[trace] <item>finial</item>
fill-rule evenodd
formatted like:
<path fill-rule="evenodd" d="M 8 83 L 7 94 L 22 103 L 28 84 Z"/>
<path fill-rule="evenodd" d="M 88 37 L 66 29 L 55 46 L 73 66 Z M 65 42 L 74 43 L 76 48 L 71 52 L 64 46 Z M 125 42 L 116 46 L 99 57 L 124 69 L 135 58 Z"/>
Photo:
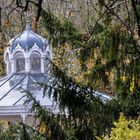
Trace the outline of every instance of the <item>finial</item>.
<path fill-rule="evenodd" d="M 29 14 L 27 11 L 26 13 L 26 25 L 25 30 L 27 31 L 31 30 L 30 25 L 30 16 L 33 14 Z"/>

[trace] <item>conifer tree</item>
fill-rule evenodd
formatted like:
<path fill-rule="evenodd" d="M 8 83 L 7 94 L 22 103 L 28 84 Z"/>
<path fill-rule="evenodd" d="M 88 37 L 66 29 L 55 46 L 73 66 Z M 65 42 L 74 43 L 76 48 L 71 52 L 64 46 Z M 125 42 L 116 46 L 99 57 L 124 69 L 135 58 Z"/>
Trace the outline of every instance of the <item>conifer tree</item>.
<path fill-rule="evenodd" d="M 48 34 L 48 36 L 53 46 L 59 49 L 67 43 L 74 48 L 78 48 L 80 51 L 77 58 L 80 62 L 84 75 L 83 80 L 83 84 L 79 83 L 72 77 L 68 76 L 68 74 L 60 69 L 52 61 L 52 81 L 46 85 L 39 83 L 44 89 L 44 96 L 48 95 L 53 96 L 54 100 L 58 102 L 60 107 L 60 114 L 55 115 L 41 107 L 37 101 L 28 93 L 29 101 L 33 101 L 33 111 L 36 111 L 36 117 L 40 120 L 40 125 L 44 124 L 45 131 L 42 137 L 48 139 L 78 139 L 82 140 L 91 139 L 95 139 L 95 136 L 108 133 L 113 125 L 112 122 L 118 118 L 120 112 L 124 112 L 126 116 L 135 117 L 139 115 L 140 110 L 139 105 L 140 107 L 140 83 L 139 79 L 140 71 L 140 64 L 139 57 L 140 53 L 139 34 L 139 12 L 138 14 L 139 5 L 132 0 L 130 1 L 122 1 L 98 0 L 94 3 L 88 4 L 89 8 L 94 7 L 95 9 L 96 16 L 90 14 L 89 18 L 92 22 L 88 22 L 88 30 L 86 34 L 81 33 L 77 27 L 70 20 L 66 18 L 62 20 L 49 10 L 44 10 L 42 7 L 42 1 L 35 2 L 30 0 L 23 3 L 19 0 L 16 0 L 16 6 L 24 11 L 28 10 L 28 6 L 32 4 L 37 7 L 37 14 L 36 21 L 42 20 L 44 26 Z M 115 95 L 115 99 L 113 99 L 109 102 L 105 103 L 100 99 L 95 97 L 94 92 L 98 89 Z M 28 134 L 24 125 L 21 125 L 21 137 L 24 139 L 29 139 Z M 65 108 L 68 108 L 68 117 L 65 113 Z M 88 65 L 91 60 L 92 63 L 89 69 Z"/>
<path fill-rule="evenodd" d="M 20 133 L 20 140 L 31 140 L 29 134 L 26 129 L 25 125 L 23 124 L 21 124 Z"/>

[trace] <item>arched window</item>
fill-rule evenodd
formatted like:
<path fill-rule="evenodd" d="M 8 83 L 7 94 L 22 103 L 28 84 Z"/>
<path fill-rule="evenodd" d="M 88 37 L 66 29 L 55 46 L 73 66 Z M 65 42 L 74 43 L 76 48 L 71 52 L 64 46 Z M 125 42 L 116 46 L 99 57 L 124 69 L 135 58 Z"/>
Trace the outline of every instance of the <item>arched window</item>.
<path fill-rule="evenodd" d="M 30 59 L 31 71 L 36 72 L 41 72 L 41 58 L 39 53 L 38 52 L 34 52 L 33 55 L 32 53 Z"/>
<path fill-rule="evenodd" d="M 21 72 L 25 71 L 25 60 L 24 56 L 22 52 L 17 52 L 14 57 L 15 57 L 15 64 L 16 72 Z"/>

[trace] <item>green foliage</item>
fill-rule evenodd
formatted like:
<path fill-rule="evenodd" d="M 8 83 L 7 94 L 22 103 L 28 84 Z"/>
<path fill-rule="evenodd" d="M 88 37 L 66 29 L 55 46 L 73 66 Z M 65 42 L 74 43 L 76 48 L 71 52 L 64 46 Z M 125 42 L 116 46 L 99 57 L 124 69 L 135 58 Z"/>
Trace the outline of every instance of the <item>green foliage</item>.
<path fill-rule="evenodd" d="M 114 126 L 111 130 L 110 134 L 105 136 L 101 138 L 96 138 L 99 140 L 133 140 L 131 139 L 139 140 L 140 138 L 140 118 L 139 118 L 136 120 L 134 120 L 130 119 L 132 120 L 125 119 L 127 118 L 123 115 L 120 115 L 120 117 L 118 121 L 119 122 L 114 122 L 114 124 L 113 122 Z"/>
<path fill-rule="evenodd" d="M 135 98 L 127 96 L 130 94 L 130 90 L 129 90 L 132 85 L 133 78 L 134 80 L 133 92 L 136 94 L 138 90 L 138 84 L 139 68 L 140 62 L 138 59 L 134 60 L 133 58 L 139 56 L 139 50 L 138 52 L 139 45 L 138 40 L 136 40 L 134 36 L 122 22 L 116 20 L 116 16 L 113 14 L 114 12 L 108 9 L 105 13 L 101 18 L 101 23 L 95 21 L 95 26 L 91 26 L 89 33 L 87 33 L 87 38 L 84 40 L 78 30 L 74 26 L 67 18 L 63 20 L 59 19 L 49 11 L 42 10 L 43 24 L 48 32 L 53 45 L 53 46 L 58 47 L 67 43 L 75 47 L 81 47 L 80 56 L 81 63 L 83 67 L 87 70 L 88 69 L 86 65 L 90 58 L 94 59 L 95 64 L 89 73 L 90 85 L 95 85 L 101 82 L 103 87 L 109 85 L 110 77 L 109 73 L 113 73 L 114 77 L 113 81 L 115 92 L 118 96 L 117 100 L 110 103 L 105 104 L 101 101 L 93 96 L 93 89 L 77 83 L 65 73 L 60 70 L 55 66 L 53 66 L 53 72 L 54 80 L 48 85 L 43 85 L 44 89 L 44 95 L 48 94 L 49 96 L 53 96 L 55 101 L 58 101 L 62 112 L 67 108 L 69 116 L 68 117 L 59 115 L 54 117 L 52 113 L 51 114 L 42 109 L 38 103 L 34 102 L 33 109 L 37 110 L 37 118 L 40 118 L 40 122 L 46 124 L 46 138 L 54 138 L 56 139 L 72 137 L 76 139 L 87 139 L 89 138 L 94 139 L 94 135 L 99 135 L 107 132 L 104 130 L 109 130 L 112 126 L 112 121 L 118 118 L 118 114 L 122 111 L 128 116 L 132 116 L 133 114 L 138 115 L 139 109 L 139 104 Z M 97 48 L 99 53 L 93 56 L 93 52 L 96 53 Z M 100 2 L 103 9 L 107 7 L 105 6 Z M 109 6 L 113 6 L 109 0 Z M 122 80 L 122 78 L 125 74 L 125 80 Z M 47 130 L 51 132 L 48 136 Z M 130 20 L 130 25 L 133 26 L 133 25 Z M 133 108 L 136 108 L 132 112 Z M 126 17 L 123 18 L 126 20 Z"/>
<path fill-rule="evenodd" d="M 24 124 L 21 124 L 20 135 L 20 140 L 31 140 L 29 134 L 26 129 Z"/>
<path fill-rule="evenodd" d="M 96 97 L 94 95 L 94 91 L 93 89 L 79 84 L 75 82 L 72 78 L 67 76 L 65 73 L 58 69 L 57 65 L 52 64 L 53 66 L 53 80 L 49 81 L 47 85 L 41 84 L 40 84 L 44 89 L 44 95 L 51 97 L 53 97 L 56 102 L 58 102 L 58 104 L 60 108 L 60 114 L 53 115 L 53 113 L 47 111 L 47 110 L 40 106 L 38 102 L 36 102 L 35 98 L 33 98 L 31 94 L 28 93 L 29 98 L 29 102 L 33 100 L 33 110 L 36 110 L 36 116 L 40 121 L 41 125 L 42 123 L 46 125 L 46 132 L 45 134 L 46 138 L 50 139 L 55 137 L 55 139 L 59 139 L 63 136 L 63 139 L 71 137 L 75 137 L 75 139 L 87 139 L 91 138 L 91 140 L 94 139 L 94 135 L 99 135 L 103 133 L 105 129 L 110 129 L 112 125 L 112 121 L 115 119 L 114 116 L 117 118 L 117 113 L 120 113 L 119 112 L 112 108 L 110 108 L 110 104 L 106 104 L 102 101 Z M 66 111 L 68 115 L 65 115 Z M 47 133 L 50 132 L 49 134 Z"/>
<path fill-rule="evenodd" d="M 50 12 L 48 11 L 42 10 L 42 17 L 43 23 L 47 31 L 48 31 L 50 40 L 52 40 L 52 43 L 53 47 L 58 47 L 65 44 L 66 43 L 68 43 L 74 47 L 81 47 L 83 46 L 82 41 L 82 36 L 81 34 L 68 19 L 62 19 L 62 21 L 59 19 L 54 15 Z"/>
<path fill-rule="evenodd" d="M 10 139 L 15 140 L 19 139 L 22 140 L 45 140 L 45 137 L 36 130 L 35 130 L 31 127 L 25 124 L 21 123 L 14 124 L 9 122 L 3 121 L 1 121 L 0 126 L 0 139 L 3 140 L 12 140 Z"/>
<path fill-rule="evenodd" d="M 0 134 L 2 139 L 7 139 L 11 138 L 14 139 L 18 138 L 23 139 L 39 139 L 58 140 L 62 139 L 77 140 L 93 140 L 96 136 L 108 133 L 113 125 L 112 122 L 118 119 L 119 112 L 123 112 L 127 116 L 138 116 L 140 111 L 139 95 L 140 91 L 139 87 L 140 63 L 139 57 L 140 53 L 139 39 L 137 36 L 135 26 L 135 19 L 129 19 L 129 15 L 122 17 L 126 14 L 122 12 L 116 12 L 117 10 L 121 11 L 121 7 L 116 9 L 112 6 L 116 6 L 116 2 L 111 0 L 103 1 L 99 0 L 99 5 L 102 10 L 99 9 L 98 15 L 100 16 L 98 20 L 93 21 L 94 26 L 90 26 L 89 30 L 86 34 L 81 34 L 74 24 L 67 19 L 59 19 L 49 11 L 42 10 L 42 21 L 45 28 L 49 35 L 50 42 L 52 43 L 52 46 L 58 48 L 67 43 L 74 48 L 80 48 L 80 54 L 79 58 L 84 69 L 89 71 L 86 78 L 89 79 L 87 86 L 81 85 L 62 71 L 55 65 L 52 64 L 52 78 L 47 85 L 40 84 L 44 89 L 44 96 L 52 97 L 58 104 L 60 108 L 60 113 L 55 115 L 42 107 L 30 93 L 27 94 L 29 98 L 28 102 L 33 101 L 33 106 L 32 110 L 36 112 L 35 116 L 39 121 L 41 127 L 43 123 L 45 132 L 43 134 L 22 124 L 14 127 L 11 125 L 4 132 L 2 128 Z M 127 138 L 126 134 L 130 132 L 129 138 L 132 136 L 138 136 L 135 132 L 135 127 L 138 122 L 128 121 L 124 119 L 120 118 L 119 123 L 115 123 L 115 128 L 112 129 L 110 136 L 118 139 L 122 137 Z M 110 102 L 106 103 L 95 97 L 93 87 L 98 87 L 98 83 L 104 88 L 111 85 L 114 89 L 113 91 L 117 97 Z M 94 59 L 94 65 L 90 70 L 88 69 L 87 64 L 90 59 Z M 114 77 L 110 80 L 111 73 Z M 126 133 L 122 134 L 124 129 Z M 133 11 L 128 11 L 127 14 Z M 127 11 L 126 7 L 124 11 Z"/>
<path fill-rule="evenodd" d="M 15 125 L 10 124 L 8 128 L 9 129 L 5 128 L 8 127 L 4 125 L 4 122 L 1 122 L 0 127 L 0 139 L 4 140 L 8 140 L 13 139 L 14 140 L 17 136 L 16 131 L 17 133 L 16 127 L 13 126 Z"/>

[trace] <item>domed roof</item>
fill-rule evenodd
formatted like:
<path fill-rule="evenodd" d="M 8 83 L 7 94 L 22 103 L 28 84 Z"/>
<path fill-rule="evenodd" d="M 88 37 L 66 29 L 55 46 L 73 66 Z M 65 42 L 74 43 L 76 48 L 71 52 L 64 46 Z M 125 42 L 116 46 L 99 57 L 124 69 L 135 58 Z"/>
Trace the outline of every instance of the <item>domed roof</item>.
<path fill-rule="evenodd" d="M 28 51 L 36 44 L 42 51 L 45 50 L 48 44 L 48 41 L 39 35 L 33 32 L 30 28 L 30 24 L 28 19 L 27 18 L 26 25 L 25 31 L 24 31 L 19 35 L 10 40 L 10 42 L 9 42 L 11 46 L 11 51 L 12 51 L 16 48 L 18 44 L 25 50 Z"/>

